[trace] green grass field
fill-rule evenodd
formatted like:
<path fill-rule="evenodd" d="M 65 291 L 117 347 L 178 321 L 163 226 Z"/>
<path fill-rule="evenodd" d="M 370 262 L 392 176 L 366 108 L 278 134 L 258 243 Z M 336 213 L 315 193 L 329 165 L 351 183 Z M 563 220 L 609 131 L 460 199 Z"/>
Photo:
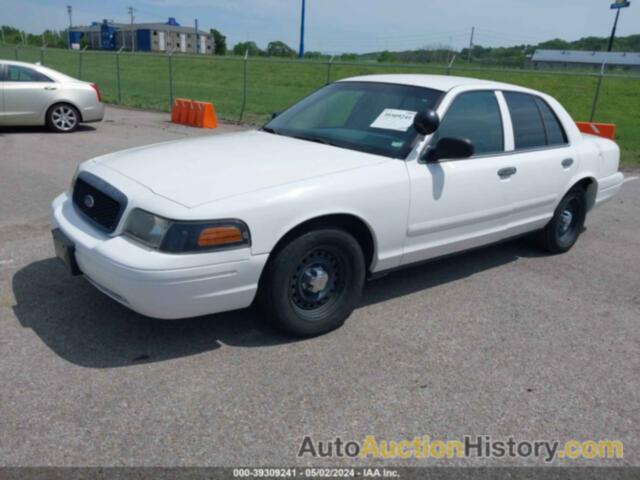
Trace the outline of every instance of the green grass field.
<path fill-rule="evenodd" d="M 169 61 L 167 55 L 149 54 L 120 54 L 120 102 L 118 96 L 116 54 L 90 51 L 84 52 L 80 63 L 80 53 L 64 50 L 46 49 L 42 55 L 38 48 L 19 48 L 18 60 L 32 62 L 44 60 L 43 64 L 72 76 L 97 83 L 100 87 L 106 102 L 157 110 L 168 111 L 170 98 Z M 258 123 L 265 121 L 272 112 L 281 110 L 326 83 L 328 76 L 327 63 L 250 59 L 247 65 L 247 95 L 243 122 Z M 173 98 L 183 97 L 213 102 L 221 119 L 236 121 L 240 118 L 243 100 L 244 65 L 242 59 L 175 55 L 172 60 Z M 623 151 L 623 165 L 640 167 L 640 77 L 619 77 L 604 78 L 595 121 L 616 123 L 618 127 L 617 139 Z M 597 83 L 596 76 L 580 76 L 560 73 L 526 72 L 475 69 L 467 70 L 454 68 L 451 74 L 496 80 L 538 89 L 556 97 L 569 111 L 576 120 L 588 120 Z M 388 66 L 375 64 L 344 64 L 336 63 L 331 66 L 331 80 L 362 74 L 381 73 L 427 73 L 446 74 L 446 67 L 429 64 L 410 66 Z M 0 47 L 0 58 L 15 59 L 16 53 L 14 47 Z"/>

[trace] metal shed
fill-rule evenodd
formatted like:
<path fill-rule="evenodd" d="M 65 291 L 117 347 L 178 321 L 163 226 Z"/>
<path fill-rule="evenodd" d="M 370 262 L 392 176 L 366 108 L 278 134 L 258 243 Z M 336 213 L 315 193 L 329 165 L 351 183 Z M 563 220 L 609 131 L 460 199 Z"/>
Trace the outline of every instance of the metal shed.
<path fill-rule="evenodd" d="M 604 63 L 609 66 L 613 66 L 624 67 L 634 69 L 640 69 L 640 53 L 636 52 L 609 52 L 595 51 L 591 52 L 587 51 L 557 50 L 536 50 L 531 60 L 536 65 L 556 66 L 560 65 L 564 66 L 573 65 L 585 65 L 600 66 Z"/>

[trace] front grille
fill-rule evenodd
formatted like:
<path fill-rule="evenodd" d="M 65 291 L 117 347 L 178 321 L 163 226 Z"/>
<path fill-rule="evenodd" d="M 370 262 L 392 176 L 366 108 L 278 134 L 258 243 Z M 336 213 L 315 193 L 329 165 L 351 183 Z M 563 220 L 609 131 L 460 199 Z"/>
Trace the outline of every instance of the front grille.
<path fill-rule="evenodd" d="M 73 203 L 80 212 L 97 227 L 107 232 L 112 232 L 116 229 L 127 203 L 127 199 L 125 195 L 114 187 L 98 177 L 87 172 L 81 172 L 76 181 L 73 193 Z"/>

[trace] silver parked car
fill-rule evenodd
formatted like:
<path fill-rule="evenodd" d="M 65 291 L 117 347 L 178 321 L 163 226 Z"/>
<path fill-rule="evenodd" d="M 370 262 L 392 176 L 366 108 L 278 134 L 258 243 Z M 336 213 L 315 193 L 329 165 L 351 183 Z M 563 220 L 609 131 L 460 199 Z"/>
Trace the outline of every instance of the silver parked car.
<path fill-rule="evenodd" d="M 80 123 L 101 121 L 105 112 L 99 88 L 94 84 L 78 80 L 41 65 L 10 61 L 0 59 L 0 126 L 28 126 L 45 125 L 57 132 L 73 132 Z"/>

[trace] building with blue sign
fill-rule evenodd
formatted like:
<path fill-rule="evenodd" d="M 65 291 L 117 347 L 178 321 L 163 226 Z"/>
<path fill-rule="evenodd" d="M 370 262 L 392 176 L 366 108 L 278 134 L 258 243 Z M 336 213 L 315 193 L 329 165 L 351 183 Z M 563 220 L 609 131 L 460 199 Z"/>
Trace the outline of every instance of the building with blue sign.
<path fill-rule="evenodd" d="M 194 28 L 182 26 L 173 18 L 169 18 L 166 23 L 142 23 L 132 24 L 118 23 L 106 20 L 95 22 L 88 26 L 79 26 L 70 28 L 70 42 L 72 48 L 80 49 L 82 44 L 90 49 L 99 50 L 117 50 L 121 49 L 148 52 L 174 52 L 208 54 L 214 54 L 214 44 L 213 39 L 209 33 L 204 31 L 198 31 Z"/>

